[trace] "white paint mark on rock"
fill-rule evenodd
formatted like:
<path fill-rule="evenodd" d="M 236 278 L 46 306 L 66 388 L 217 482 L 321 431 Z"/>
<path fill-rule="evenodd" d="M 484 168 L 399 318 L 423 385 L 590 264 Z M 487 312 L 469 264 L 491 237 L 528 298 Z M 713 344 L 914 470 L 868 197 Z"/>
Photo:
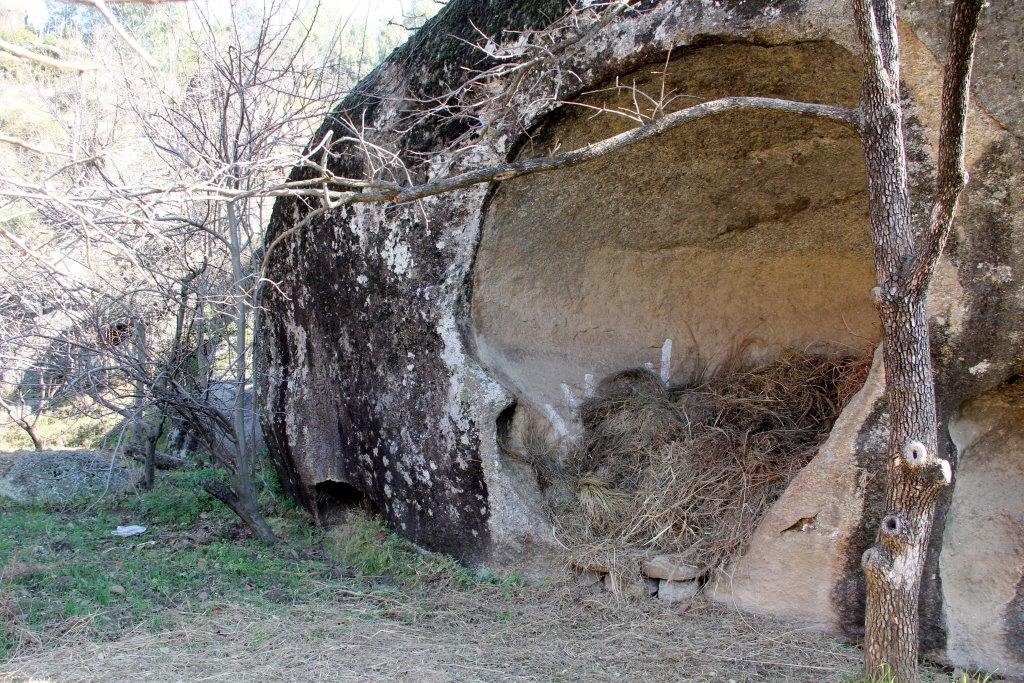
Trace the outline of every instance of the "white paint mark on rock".
<path fill-rule="evenodd" d="M 575 408 L 579 405 L 579 401 L 575 396 L 571 387 L 565 383 L 560 384 L 566 403 L 569 407 Z"/>
<path fill-rule="evenodd" d="M 587 373 L 584 377 L 584 393 L 587 398 L 593 398 L 595 391 L 595 385 L 594 378 L 593 374 Z"/>
<path fill-rule="evenodd" d="M 673 343 L 671 338 L 667 338 L 664 342 L 661 351 L 660 377 L 662 381 L 667 384 L 670 378 L 670 373 Z"/>
<path fill-rule="evenodd" d="M 544 408 L 551 423 L 561 437 L 565 437 L 568 432 L 564 421 L 551 404 L 545 404 Z"/>

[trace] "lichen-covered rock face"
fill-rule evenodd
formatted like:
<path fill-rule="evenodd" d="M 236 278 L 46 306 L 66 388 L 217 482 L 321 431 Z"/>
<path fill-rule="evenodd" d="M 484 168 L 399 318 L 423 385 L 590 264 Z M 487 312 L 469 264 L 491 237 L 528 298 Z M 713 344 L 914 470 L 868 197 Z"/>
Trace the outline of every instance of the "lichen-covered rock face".
<path fill-rule="evenodd" d="M 672 338 L 667 368 L 685 367 L 699 353 L 713 360 L 728 339 L 761 336 L 764 351 L 813 341 L 861 347 L 877 342 L 877 324 L 866 301 L 871 280 L 860 145 L 842 129 L 780 115 L 757 114 L 703 120 L 655 142 L 576 169 L 449 193 L 411 206 L 363 206 L 333 210 L 310 221 L 271 254 L 261 316 L 259 396 L 265 435 L 286 487 L 315 513 L 336 497 L 365 496 L 407 537 L 470 562 L 534 573 L 551 572 L 557 548 L 532 469 L 501 450 L 498 441 L 526 415 L 562 434 L 587 380 L 647 361 L 658 367 Z M 453 0 L 415 38 L 368 77 L 336 112 L 365 124 L 372 140 L 404 151 L 418 182 L 508 159 L 578 146 L 626 125 L 556 104 L 569 98 L 592 104 L 608 94 L 585 94 L 623 76 L 660 87 L 660 70 L 689 102 L 725 94 L 768 94 L 849 105 L 856 99 L 859 53 L 847 3 L 837 0 L 644 1 L 566 50 L 560 75 L 542 70 L 521 82 L 506 111 L 480 111 L 488 126 L 473 130 L 465 120 L 405 122 L 422 101 L 456 86 L 482 58 L 466 41 L 547 24 L 566 10 L 564 1 Z M 1024 141 L 1019 96 L 1023 68 L 1018 44 L 1024 9 L 1005 2 L 986 14 L 975 70 L 975 100 L 968 126 L 969 183 L 951 242 L 930 291 L 941 431 L 970 419 L 969 401 L 1009 383 L 1024 368 Z M 745 554 L 711 589 L 719 600 L 856 635 L 863 620 L 863 582 L 858 561 L 879 522 L 887 427 L 883 369 L 876 359 L 870 380 L 838 420 L 831 438 L 764 520 Z M 953 495 L 942 499 L 922 591 L 923 645 L 955 664 L 996 667 L 1019 661 L 1018 644 L 1005 637 L 997 650 L 980 649 L 972 635 L 983 615 L 998 614 L 1011 631 L 1024 621 L 1019 588 L 1005 587 L 1019 556 L 1003 550 L 984 583 L 984 608 L 966 609 L 964 559 L 988 551 L 963 529 L 997 508 Z M 937 0 L 914 0 L 902 14 L 903 87 L 918 208 L 925 213 L 937 138 L 945 5 Z M 1023 486 L 1011 453 L 994 438 L 945 440 L 949 458 L 963 448 L 965 490 L 980 490 L 995 472 Z M 288 198 L 276 205 L 267 241 L 300 223 L 309 208 Z M 366 172 L 356 151 L 336 162 L 336 173 L 357 176 Z M 1020 509 L 1003 505 L 998 513 L 1019 522 Z"/>

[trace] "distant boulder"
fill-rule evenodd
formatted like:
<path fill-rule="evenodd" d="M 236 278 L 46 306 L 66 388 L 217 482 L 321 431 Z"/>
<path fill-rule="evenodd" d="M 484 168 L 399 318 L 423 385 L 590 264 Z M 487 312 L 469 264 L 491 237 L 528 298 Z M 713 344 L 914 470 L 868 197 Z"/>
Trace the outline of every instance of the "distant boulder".
<path fill-rule="evenodd" d="M 124 492 L 132 489 L 137 478 L 131 470 L 112 462 L 108 456 L 94 451 L 55 450 L 51 451 L 19 451 L 0 454 L 0 500 L 7 499 L 22 504 L 62 503 L 82 495 L 97 495 L 104 492 Z"/>

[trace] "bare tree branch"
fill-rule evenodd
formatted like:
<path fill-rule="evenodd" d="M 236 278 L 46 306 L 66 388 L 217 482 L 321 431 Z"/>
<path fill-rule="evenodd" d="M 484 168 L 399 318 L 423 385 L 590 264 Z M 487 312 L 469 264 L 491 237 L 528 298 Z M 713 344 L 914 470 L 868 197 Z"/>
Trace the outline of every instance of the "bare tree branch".
<path fill-rule="evenodd" d="M 980 13 L 984 5 L 984 0 L 957 0 L 954 6 L 948 43 L 941 104 L 942 108 L 939 141 L 935 201 L 927 229 L 920 237 L 915 261 L 908 279 L 911 287 L 918 294 L 927 290 L 935 264 L 942 252 L 952 228 L 954 216 L 960 196 L 967 182 L 967 173 L 964 163 L 964 154 L 971 74 Z"/>
<path fill-rule="evenodd" d="M 86 71 L 98 69 L 96 65 L 88 63 L 61 59 L 48 56 L 28 49 L 0 38 L 0 52 L 5 53 L 14 58 L 30 61 L 54 68 L 75 71 Z"/>
<path fill-rule="evenodd" d="M 695 105 L 666 115 L 649 123 L 573 151 L 551 156 L 513 161 L 467 172 L 421 185 L 356 193 L 345 199 L 345 203 L 364 203 L 388 201 L 404 203 L 482 183 L 507 180 L 521 176 L 575 166 L 664 133 L 686 123 L 709 116 L 740 110 L 768 110 L 826 119 L 860 130 L 860 119 L 858 110 L 822 104 L 800 102 L 764 97 L 726 97 Z"/>
<path fill-rule="evenodd" d="M 34 153 L 46 156 L 57 156 L 69 158 L 71 155 L 53 150 L 44 148 L 22 139 L 4 134 L 0 134 L 0 143 L 8 144 L 17 147 L 30 151 Z"/>
<path fill-rule="evenodd" d="M 106 0 L 75 0 L 81 4 L 89 4 L 99 11 L 106 21 L 124 42 L 151 68 L 156 68 L 156 62 L 148 53 L 124 28 L 111 11 Z M 156 4 L 153 1 L 148 4 Z"/>

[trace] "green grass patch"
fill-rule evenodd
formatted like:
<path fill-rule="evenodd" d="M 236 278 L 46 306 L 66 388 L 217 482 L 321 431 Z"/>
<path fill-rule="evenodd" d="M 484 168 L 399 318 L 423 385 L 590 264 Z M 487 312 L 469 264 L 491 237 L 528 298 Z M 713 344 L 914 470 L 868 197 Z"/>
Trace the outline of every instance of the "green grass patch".
<path fill-rule="evenodd" d="M 972 672 L 958 671 L 947 678 L 947 674 L 928 672 L 922 680 L 935 681 L 949 681 L 949 683 L 990 683 L 993 675 L 983 672 Z M 878 675 L 872 676 L 862 675 L 844 678 L 845 683 L 897 683 L 897 678 L 888 665 L 882 664 L 882 670 Z"/>
<path fill-rule="evenodd" d="M 284 536 L 282 543 L 272 547 L 253 540 L 231 513 L 201 490 L 201 481 L 213 475 L 212 471 L 161 473 L 155 490 L 140 495 L 96 501 L 81 500 L 61 508 L 0 506 L 0 598 L 15 603 L 21 624 L 43 640 L 66 629 L 73 620 L 87 620 L 89 634 L 101 640 L 115 637 L 140 623 L 159 627 L 161 611 L 178 608 L 211 608 L 218 604 L 246 602 L 269 606 L 301 600 L 337 576 L 330 555 L 318 548 L 322 534 L 291 506 L 267 506 Z M 113 537 L 110 532 L 120 524 L 141 524 L 149 527 L 146 534 L 128 538 Z M 0 631 L 0 658 L 10 656 L 14 635 Z"/>
<path fill-rule="evenodd" d="M 353 514 L 349 522 L 326 532 L 314 526 L 306 514 L 280 496 L 274 476 L 262 477 L 261 505 L 282 542 L 271 547 L 254 539 L 232 513 L 202 490 L 202 481 L 218 474 L 211 470 L 159 472 L 155 489 L 136 495 L 77 500 L 60 507 L 27 507 L 0 503 L 0 624 L 7 610 L 6 628 L 0 628 L 0 661 L 12 655 L 19 641 L 18 627 L 47 647 L 59 641 L 61 634 L 73 630 L 100 641 L 112 639 L 142 624 L 151 629 L 167 628 L 174 610 L 211 611 L 228 604 L 247 604 L 274 611 L 290 604 L 326 598 L 337 588 L 398 593 L 429 587 L 463 590 L 496 585 L 510 590 L 522 582 L 515 576 L 476 575 L 448 556 L 424 552 L 387 529 L 381 519 Z M 147 525 L 148 533 L 124 539 L 110 535 L 114 527 L 127 524 Z"/>
<path fill-rule="evenodd" d="M 380 518 L 359 516 L 335 529 L 333 535 L 337 540 L 335 555 L 359 578 L 386 578 L 402 586 L 415 587 L 441 582 L 466 590 L 482 580 L 449 556 L 435 553 L 426 553 L 388 529 Z"/>

